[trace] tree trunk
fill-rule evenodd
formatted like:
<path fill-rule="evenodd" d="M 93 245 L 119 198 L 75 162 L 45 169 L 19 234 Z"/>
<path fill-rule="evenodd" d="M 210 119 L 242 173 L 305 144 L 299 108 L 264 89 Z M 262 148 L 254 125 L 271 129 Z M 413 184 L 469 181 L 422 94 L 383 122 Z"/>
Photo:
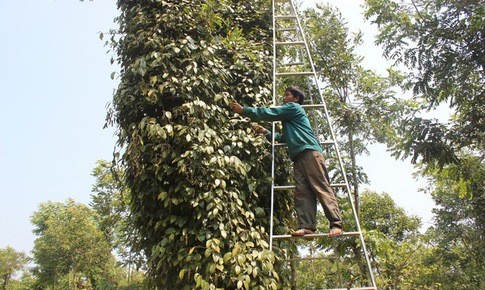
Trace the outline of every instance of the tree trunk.
<path fill-rule="evenodd" d="M 291 288 L 292 290 L 296 290 L 297 289 L 297 285 L 296 278 L 297 280 L 296 264 L 294 260 L 293 260 L 295 257 L 293 253 L 291 255 L 291 259 L 292 261 L 290 262 L 291 274 Z"/>
<path fill-rule="evenodd" d="M 367 269 L 362 256 L 362 252 L 359 248 L 355 242 L 353 243 L 352 244 L 352 249 L 354 253 L 356 262 L 359 268 L 363 279 L 361 280 L 368 281 L 369 281 L 368 276 Z"/>
<path fill-rule="evenodd" d="M 349 139 L 350 154 L 351 160 L 351 167 L 353 183 L 353 189 L 354 203 L 356 214 L 359 218 L 359 211 L 360 213 L 359 206 L 359 200 L 358 181 L 358 177 L 356 165 L 356 159 L 353 140 L 353 135 L 351 130 L 348 137 Z"/>
<path fill-rule="evenodd" d="M 72 273 L 73 279 L 73 289 L 76 290 L 77 288 L 77 280 L 76 282 L 77 276 L 76 278 L 77 274 L 76 267 L 73 267 Z"/>
<path fill-rule="evenodd" d="M 5 275 L 4 276 L 4 280 L 2 288 L 4 290 L 8 289 L 7 288 L 10 277 L 11 276 L 7 274 Z"/>

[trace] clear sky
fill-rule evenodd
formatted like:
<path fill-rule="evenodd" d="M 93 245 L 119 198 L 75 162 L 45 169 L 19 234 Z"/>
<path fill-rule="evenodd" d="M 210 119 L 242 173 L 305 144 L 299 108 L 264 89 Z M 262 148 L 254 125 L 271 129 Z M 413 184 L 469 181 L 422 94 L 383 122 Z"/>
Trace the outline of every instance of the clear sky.
<path fill-rule="evenodd" d="M 79 1 L 72 0 L 0 0 L 0 25 L 2 41 L 0 48 L 0 231 L 0 249 L 8 245 L 19 251 L 29 252 L 33 246 L 32 226 L 29 219 L 39 204 L 48 200 L 64 202 L 68 197 L 87 204 L 90 200 L 91 188 L 94 181 L 91 172 L 97 160 L 102 159 L 111 160 L 114 145 L 113 130 L 103 130 L 107 103 L 111 101 L 116 82 L 110 79 L 110 73 L 117 68 L 110 65 L 110 54 L 106 53 L 108 49 L 99 38 L 99 31 L 106 32 L 115 26 L 113 20 L 118 14 L 114 0 Z"/>
<path fill-rule="evenodd" d="M 117 82 L 110 79 L 110 74 L 118 68 L 110 64 L 111 54 L 99 38 L 99 31 L 107 34 L 108 30 L 115 27 L 114 19 L 118 14 L 115 0 L 100 0 L 80 2 L 75 0 L 0 0 L 0 26 L 2 41 L 0 51 L 0 248 L 10 246 L 18 251 L 31 252 L 34 239 L 30 217 L 40 203 L 48 201 L 63 202 L 69 198 L 87 204 L 90 200 L 91 189 L 94 182 L 91 172 L 98 159 L 111 160 L 115 140 L 112 129 L 103 129 L 106 112 L 106 104 L 110 102 Z M 404 207 L 408 213 L 422 216 L 425 223 L 430 220 L 432 203 L 428 196 L 418 192 L 418 187 L 422 185 L 411 178 L 412 166 L 407 162 L 394 161 L 385 150 L 385 146 L 372 146 L 372 155 L 358 159 L 370 177 L 372 190 L 389 193 L 400 207 Z M 340 5 L 344 16 L 348 20 L 351 30 L 361 29 L 370 37 L 362 51 L 368 58 L 364 64 L 372 65 L 380 62 L 378 51 L 373 46 L 370 38 L 372 31 L 369 25 L 362 22 L 359 5 L 362 1 L 331 1 L 330 3 Z M 310 4 L 315 1 L 305 0 Z M 382 68 L 367 67 L 378 70 Z"/>

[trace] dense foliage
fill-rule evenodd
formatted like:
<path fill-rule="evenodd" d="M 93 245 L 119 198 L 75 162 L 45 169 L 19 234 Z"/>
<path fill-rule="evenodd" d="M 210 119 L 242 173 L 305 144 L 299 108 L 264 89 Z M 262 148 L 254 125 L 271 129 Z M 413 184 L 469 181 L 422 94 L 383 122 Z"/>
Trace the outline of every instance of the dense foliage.
<path fill-rule="evenodd" d="M 114 45 L 121 68 L 120 84 L 114 98 L 111 119 L 119 128 L 119 145 L 123 152 L 122 160 L 126 169 L 126 181 L 131 194 L 131 213 L 141 239 L 133 246 L 148 257 L 148 273 L 154 285 L 162 289 L 197 289 L 276 288 L 283 284 L 274 270 L 275 256 L 268 248 L 270 161 L 267 143 L 263 138 L 253 135 L 247 121 L 233 116 L 226 106 L 232 98 L 247 105 L 264 105 L 271 99 L 270 10 L 269 1 L 121 1 L 117 2 L 121 13 L 119 19 L 121 38 Z M 277 224 L 288 224 L 284 220 L 290 217 L 290 196 L 280 196 L 280 214 L 277 218 Z"/>

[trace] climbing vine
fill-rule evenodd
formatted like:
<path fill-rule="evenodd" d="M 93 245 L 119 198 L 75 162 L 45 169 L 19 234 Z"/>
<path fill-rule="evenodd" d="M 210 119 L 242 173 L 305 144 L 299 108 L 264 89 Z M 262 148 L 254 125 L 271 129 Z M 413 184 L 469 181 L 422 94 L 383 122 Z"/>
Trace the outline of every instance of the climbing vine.
<path fill-rule="evenodd" d="M 277 274 L 278 252 L 269 251 L 269 196 L 271 183 L 269 146 L 264 138 L 253 133 L 249 121 L 235 115 L 228 110 L 227 104 L 234 99 L 247 105 L 267 105 L 271 99 L 271 16 L 270 1 L 156 0 L 135 1 L 119 0 L 119 30 L 112 36 L 112 45 L 120 68 L 120 81 L 108 118 L 118 129 L 118 145 L 131 194 L 131 214 L 137 229 L 139 238 L 133 246 L 148 258 L 148 275 L 154 286 L 160 289 L 278 289 L 286 287 L 286 281 Z M 278 213 L 275 224 L 281 229 L 291 217 L 291 196 L 284 195 L 277 198 Z M 287 177 L 286 169 L 280 172 Z"/>

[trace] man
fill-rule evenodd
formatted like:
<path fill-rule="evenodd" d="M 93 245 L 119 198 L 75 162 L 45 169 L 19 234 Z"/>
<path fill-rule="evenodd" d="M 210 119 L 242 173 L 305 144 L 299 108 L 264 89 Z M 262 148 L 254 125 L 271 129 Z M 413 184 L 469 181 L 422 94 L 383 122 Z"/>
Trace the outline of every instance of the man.
<path fill-rule="evenodd" d="M 328 174 L 325 164 L 321 145 L 312 129 L 306 113 L 301 106 L 304 100 L 304 93 L 299 87 L 287 87 L 283 99 L 283 106 L 270 108 L 254 108 L 244 107 L 237 103 L 231 103 L 230 106 L 234 112 L 250 118 L 255 121 L 282 121 L 283 133 L 275 136 L 276 141 L 287 144 L 290 157 L 294 163 L 294 177 L 296 184 L 294 200 L 300 228 L 292 233 L 293 236 L 303 236 L 307 234 L 314 234 L 316 230 L 317 199 L 319 200 L 324 210 L 325 215 L 330 224 L 330 230 L 329 237 L 343 234 L 342 228 L 343 224 L 335 194 L 330 186 Z M 256 132 L 266 133 L 267 138 L 271 138 L 271 131 L 259 125 L 253 127 Z"/>

